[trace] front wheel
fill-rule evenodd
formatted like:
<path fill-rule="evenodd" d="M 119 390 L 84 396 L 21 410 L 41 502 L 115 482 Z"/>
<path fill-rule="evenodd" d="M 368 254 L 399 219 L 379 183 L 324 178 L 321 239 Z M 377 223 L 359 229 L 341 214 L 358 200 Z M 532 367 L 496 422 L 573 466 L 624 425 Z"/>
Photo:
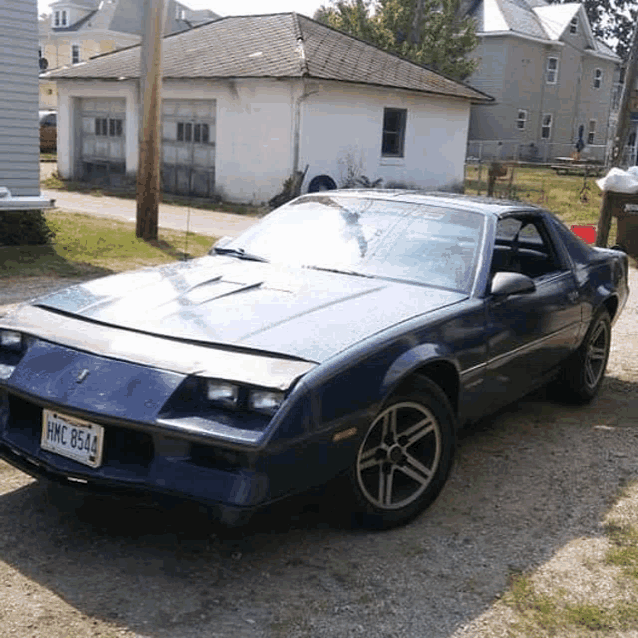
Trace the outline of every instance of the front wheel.
<path fill-rule="evenodd" d="M 410 391 L 391 397 L 370 425 L 358 449 L 351 475 L 354 495 L 361 521 L 365 526 L 386 529 L 407 523 L 432 503 L 445 483 L 452 464 L 454 452 L 455 424 L 454 415 L 446 396 L 437 385 L 427 379 L 418 379 L 411 384 Z"/>
<path fill-rule="evenodd" d="M 603 307 L 596 314 L 579 349 L 574 353 L 565 365 L 562 378 L 562 387 L 566 390 L 568 398 L 577 403 L 584 404 L 590 402 L 598 392 L 603 380 L 610 351 L 611 337 L 611 323 L 608 311 Z"/>

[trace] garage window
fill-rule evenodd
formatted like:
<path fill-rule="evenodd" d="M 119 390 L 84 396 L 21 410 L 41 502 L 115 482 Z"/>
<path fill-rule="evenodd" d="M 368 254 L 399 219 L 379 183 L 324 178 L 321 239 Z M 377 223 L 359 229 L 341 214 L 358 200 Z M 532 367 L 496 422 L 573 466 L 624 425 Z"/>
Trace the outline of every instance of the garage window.
<path fill-rule="evenodd" d="M 384 112 L 382 142 L 382 156 L 387 157 L 404 157 L 404 146 L 407 116 L 407 109 L 385 108 Z"/>
<path fill-rule="evenodd" d="M 95 118 L 95 135 L 100 136 L 121 137 L 123 134 L 123 120 L 116 118 Z"/>
<path fill-rule="evenodd" d="M 177 124 L 177 141 L 186 142 L 191 142 L 205 144 L 209 143 L 209 125 L 205 123 L 179 122 Z"/>

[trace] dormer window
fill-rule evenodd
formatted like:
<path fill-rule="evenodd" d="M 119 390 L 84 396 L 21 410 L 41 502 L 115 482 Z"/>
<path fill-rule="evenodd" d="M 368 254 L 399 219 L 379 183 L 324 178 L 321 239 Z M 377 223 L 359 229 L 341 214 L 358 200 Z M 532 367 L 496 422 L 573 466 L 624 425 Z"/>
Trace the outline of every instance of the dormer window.
<path fill-rule="evenodd" d="M 578 16 L 576 16 L 570 21 L 570 25 L 569 30 L 570 34 L 577 34 L 578 32 Z"/>
<path fill-rule="evenodd" d="M 55 11 L 54 16 L 54 26 L 56 27 L 60 26 L 60 11 Z"/>
<path fill-rule="evenodd" d="M 62 10 L 61 13 L 61 25 L 63 26 L 67 26 L 67 12 L 66 10 Z"/>

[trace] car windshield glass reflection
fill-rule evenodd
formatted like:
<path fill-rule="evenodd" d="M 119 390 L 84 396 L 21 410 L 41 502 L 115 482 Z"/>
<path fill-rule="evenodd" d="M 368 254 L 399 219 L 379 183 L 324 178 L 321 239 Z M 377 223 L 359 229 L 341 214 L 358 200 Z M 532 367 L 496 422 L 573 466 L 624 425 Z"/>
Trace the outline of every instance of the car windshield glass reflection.
<path fill-rule="evenodd" d="M 259 224 L 225 247 L 239 249 L 271 262 L 372 277 L 379 277 L 468 291 L 473 279 L 484 219 L 478 214 L 439 207 L 383 200 L 321 195 L 309 195 L 286 205 L 275 211 Z"/>

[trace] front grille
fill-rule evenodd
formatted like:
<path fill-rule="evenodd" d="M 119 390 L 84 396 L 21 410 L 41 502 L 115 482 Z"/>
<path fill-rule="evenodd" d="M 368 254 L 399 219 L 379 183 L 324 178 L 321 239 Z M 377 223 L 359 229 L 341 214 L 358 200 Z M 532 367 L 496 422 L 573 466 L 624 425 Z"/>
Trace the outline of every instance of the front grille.
<path fill-rule="evenodd" d="M 147 468 L 151 465 L 154 455 L 154 448 L 151 434 L 119 426 L 101 424 L 105 428 L 104 441 L 103 466 L 126 469 L 135 468 Z M 9 393 L 9 414 L 5 432 L 5 436 L 9 442 L 30 454 L 37 454 L 39 450 L 42 424 L 42 407 Z"/>

